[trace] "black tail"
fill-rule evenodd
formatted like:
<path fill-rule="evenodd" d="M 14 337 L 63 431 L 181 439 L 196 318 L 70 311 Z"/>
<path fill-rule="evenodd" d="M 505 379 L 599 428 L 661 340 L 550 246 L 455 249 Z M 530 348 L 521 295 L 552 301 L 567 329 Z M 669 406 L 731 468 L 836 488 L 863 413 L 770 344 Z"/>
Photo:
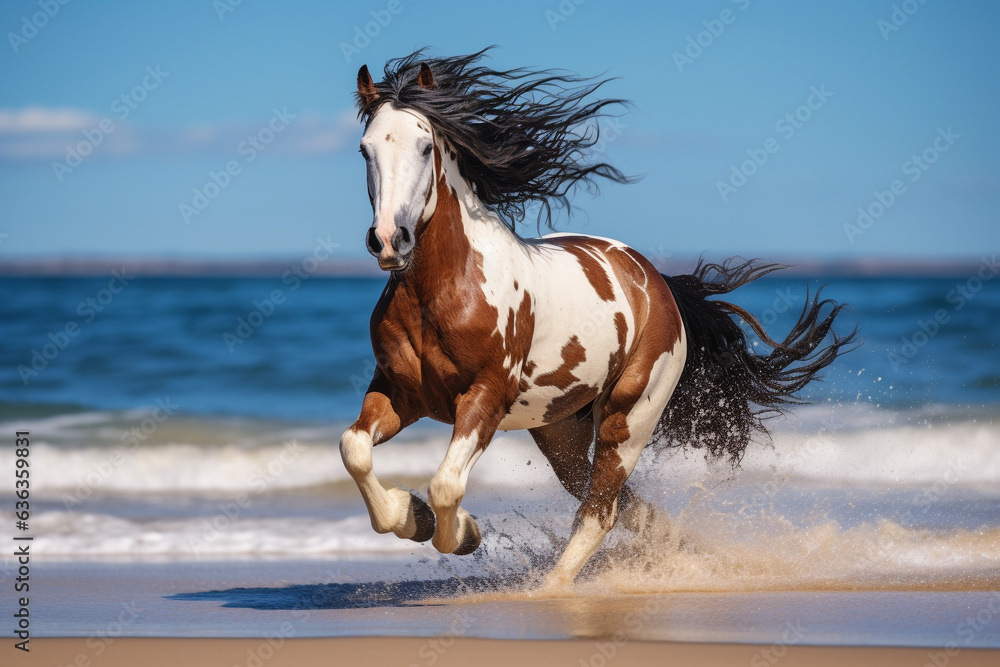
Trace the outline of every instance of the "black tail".
<path fill-rule="evenodd" d="M 708 300 L 709 296 L 728 293 L 785 266 L 731 259 L 721 264 L 699 262 L 692 275 L 664 276 L 678 306 L 687 336 L 687 361 L 678 385 L 654 433 L 654 442 L 660 445 L 704 448 L 712 456 L 719 457 L 725 454 L 736 464 L 755 435 L 767 435 L 763 419 L 781 413 L 785 405 L 804 403 L 796 395 L 839 356 L 856 337 L 856 328 L 844 337 L 831 332 L 832 325 L 845 306 L 828 299 L 821 301 L 819 291 L 811 300 L 807 292 L 806 303 L 796 324 L 781 343 L 771 339 L 757 319 L 738 306 L 720 300 Z M 767 356 L 755 353 L 733 315 L 741 317 L 772 351 Z M 824 348 L 819 345 L 830 333 L 833 341 Z M 824 318 L 820 314 L 828 305 L 829 310 Z"/>

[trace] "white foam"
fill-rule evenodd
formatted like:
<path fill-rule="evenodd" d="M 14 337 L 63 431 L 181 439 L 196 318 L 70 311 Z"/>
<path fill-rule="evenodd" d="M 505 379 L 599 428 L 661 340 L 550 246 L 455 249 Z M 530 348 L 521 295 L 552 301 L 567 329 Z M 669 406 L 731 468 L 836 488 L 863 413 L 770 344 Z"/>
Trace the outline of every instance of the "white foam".
<path fill-rule="evenodd" d="M 112 447 L 62 447 L 35 440 L 31 450 L 31 463 L 36 472 L 32 479 L 33 491 L 40 493 L 70 494 L 84 498 L 100 493 L 237 492 L 259 492 L 311 487 L 349 481 L 337 445 L 293 442 L 262 446 L 198 446 L 182 443 Z M 552 482 L 551 473 L 542 465 L 525 465 L 533 459 L 541 464 L 541 456 L 530 441 L 502 436 L 494 440 L 485 458 L 476 469 L 476 482 L 493 486 L 520 486 Z M 383 445 L 374 450 L 374 465 L 379 478 L 387 482 L 429 480 L 445 456 L 448 442 L 444 436 L 432 435 L 421 440 Z M 13 452 L 8 449 L 0 454 L 0 467 L 13 470 Z"/>
<path fill-rule="evenodd" d="M 817 480 L 917 484 L 933 483 L 942 480 L 961 485 L 996 485 L 1000 480 L 1000 428 L 994 425 L 967 422 L 918 427 L 903 426 L 858 430 L 829 435 L 824 433 L 780 432 L 775 437 L 773 449 L 755 448 L 748 451 L 742 466 L 748 470 L 770 470 L 779 474 Z"/>
<path fill-rule="evenodd" d="M 349 482 L 337 445 L 339 427 L 298 428 L 269 426 L 254 438 L 246 425 L 234 429 L 221 424 L 211 427 L 170 424 L 133 449 L 126 446 L 67 445 L 67 429 L 90 429 L 101 423 L 91 414 L 45 420 L 46 428 L 32 435 L 33 491 L 43 494 L 68 494 L 85 497 L 107 493 L 217 493 L 277 491 Z M 871 419 L 897 419 L 878 410 L 858 411 L 848 427 L 833 433 L 820 423 L 823 410 L 815 409 L 810 418 L 777 425 L 772 446 L 750 446 L 742 463 L 742 474 L 766 475 L 831 484 L 944 484 L 990 491 L 1000 490 L 1000 426 L 987 421 L 931 422 L 925 425 L 895 424 L 870 425 Z M 498 434 L 470 476 L 470 484 L 511 488 L 559 488 L 550 468 L 525 432 Z M 374 449 L 375 472 L 383 482 L 410 484 L 420 489 L 434 473 L 447 452 L 448 434 L 444 429 L 415 429 Z M 713 474 L 713 468 L 728 468 L 727 464 L 707 464 L 699 451 L 659 456 L 651 447 L 640 462 L 639 473 L 651 471 L 668 476 L 674 484 L 687 484 Z M 0 451 L 0 469 L 13 469 L 14 452 L 9 447 Z M 89 431 L 75 440 L 95 441 Z M 286 442 L 281 435 L 303 438 Z M 50 437 L 58 429 L 60 437 Z"/>
<path fill-rule="evenodd" d="M 238 512 L 227 514 L 220 510 L 217 514 L 201 517 L 166 520 L 128 519 L 99 514 L 64 512 L 44 512 L 36 514 L 31 521 L 34 537 L 32 553 L 43 557 L 72 558 L 76 560 L 104 556 L 162 556 L 180 559 L 211 559 L 220 557 L 277 555 L 304 558 L 325 554 L 350 553 L 388 554 L 421 552 L 427 555 L 436 553 L 429 546 L 374 533 L 367 516 L 355 516 L 338 520 L 326 520 L 314 518 L 255 518 L 239 516 Z"/>

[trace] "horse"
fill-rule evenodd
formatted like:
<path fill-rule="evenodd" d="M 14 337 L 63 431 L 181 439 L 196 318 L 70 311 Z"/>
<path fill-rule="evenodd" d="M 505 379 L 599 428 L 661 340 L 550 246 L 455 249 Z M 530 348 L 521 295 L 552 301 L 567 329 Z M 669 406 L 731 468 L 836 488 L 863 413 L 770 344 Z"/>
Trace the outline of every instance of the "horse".
<path fill-rule="evenodd" d="M 577 186 L 595 187 L 598 177 L 623 184 L 633 180 L 608 163 L 590 160 L 601 129 L 595 121 L 623 99 L 585 100 L 605 82 L 551 70 L 493 70 L 482 64 L 486 50 L 466 56 L 426 58 L 422 50 L 386 63 L 382 82 L 375 83 L 366 65 L 358 71 L 355 101 L 365 129 L 360 143 L 373 219 L 364 242 L 389 279 L 371 315 L 370 332 L 376 366 L 358 417 L 339 440 L 343 463 L 361 492 L 375 531 L 433 545 L 442 554 L 471 555 L 482 542 L 476 520 L 462 505 L 470 472 L 497 431 L 527 429 L 564 488 L 580 502 L 568 542 L 541 588 L 555 591 L 571 584 L 619 518 L 634 531 L 648 523 L 654 510 L 627 483 L 643 449 L 651 443 L 705 448 L 707 456 L 729 456 L 736 465 L 750 440 L 767 432 L 762 419 L 800 401 L 797 394 L 844 351 L 855 333 L 839 336 L 830 329 L 844 305 L 809 295 L 799 319 L 784 341 L 774 341 L 751 314 L 731 303 L 713 299 L 782 267 L 753 260 L 701 261 L 691 275 L 663 276 L 645 256 L 617 240 L 577 234 L 554 234 L 524 239 L 514 231 L 529 205 L 539 206 L 539 221 L 551 225 L 553 208 L 570 208 L 569 193 Z M 426 502 L 405 488 L 383 488 L 373 471 L 372 450 L 424 416 L 454 426 L 447 452 L 429 483 Z M 740 317 L 773 351 L 757 354 L 734 316 Z"/>

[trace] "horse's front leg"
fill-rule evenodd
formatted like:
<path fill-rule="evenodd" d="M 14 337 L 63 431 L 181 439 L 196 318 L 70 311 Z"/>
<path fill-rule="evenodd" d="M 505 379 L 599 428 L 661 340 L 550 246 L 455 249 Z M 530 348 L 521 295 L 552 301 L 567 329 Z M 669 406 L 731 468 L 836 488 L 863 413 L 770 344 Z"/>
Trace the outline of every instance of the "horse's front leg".
<path fill-rule="evenodd" d="M 340 450 L 346 468 L 358 486 L 368 510 L 373 528 L 380 533 L 392 532 L 400 538 L 423 542 L 431 538 L 434 533 L 434 516 L 427 504 L 406 490 L 398 488 L 384 489 L 373 472 L 372 453 L 373 447 L 391 438 L 403 428 L 416 421 L 419 416 L 414 408 L 401 398 L 380 373 L 377 372 L 366 394 L 360 415 L 356 421 L 341 437 Z"/>
<path fill-rule="evenodd" d="M 460 505 L 465 493 L 469 473 L 476 462 L 491 440 L 506 410 L 497 400 L 497 392 L 476 385 L 461 398 L 457 407 L 454 431 L 446 456 L 429 484 L 428 499 L 436 518 L 436 526 L 432 543 L 439 552 L 460 555 L 470 554 L 478 548 L 481 538 L 476 522 Z"/>

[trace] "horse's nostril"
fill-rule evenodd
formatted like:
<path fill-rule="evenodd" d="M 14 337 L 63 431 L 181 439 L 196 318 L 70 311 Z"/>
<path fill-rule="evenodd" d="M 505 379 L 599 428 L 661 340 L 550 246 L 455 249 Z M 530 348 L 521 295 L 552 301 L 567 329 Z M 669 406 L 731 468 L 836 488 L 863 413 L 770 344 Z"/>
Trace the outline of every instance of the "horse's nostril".
<path fill-rule="evenodd" d="M 381 253 L 383 246 L 381 241 L 377 236 L 375 228 L 371 227 L 368 231 L 366 238 L 366 244 L 370 253 L 377 256 Z"/>
<path fill-rule="evenodd" d="M 411 243 L 411 238 L 410 231 L 405 227 L 400 227 L 398 230 L 399 234 L 398 245 L 400 248 L 404 248 L 408 247 Z"/>

